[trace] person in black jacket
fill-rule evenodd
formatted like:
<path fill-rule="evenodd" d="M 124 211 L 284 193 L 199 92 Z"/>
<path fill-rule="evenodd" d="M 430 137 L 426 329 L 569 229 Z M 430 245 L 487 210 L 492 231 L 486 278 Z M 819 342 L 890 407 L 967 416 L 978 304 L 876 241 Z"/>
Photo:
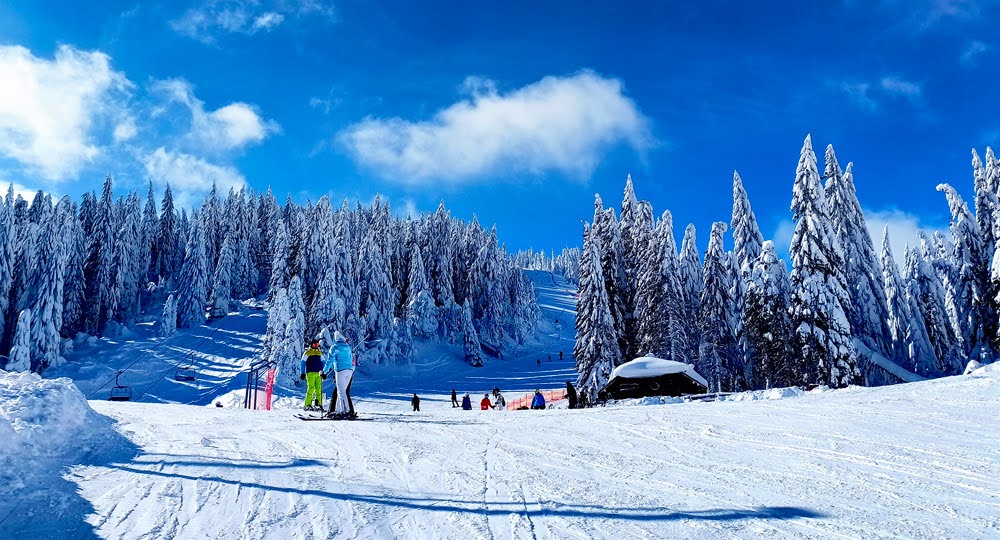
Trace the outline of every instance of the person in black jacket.
<path fill-rule="evenodd" d="M 573 409 L 577 408 L 577 393 L 571 382 L 567 380 L 566 385 L 566 392 L 564 396 L 568 401 L 568 408 Z"/>
<path fill-rule="evenodd" d="M 465 410 L 472 410 L 471 399 L 468 393 L 463 397 L 462 404 L 462 409 Z"/>
<path fill-rule="evenodd" d="M 419 412 L 420 408 L 419 410 L 420 399 L 416 393 L 414 393 L 411 402 L 413 409 L 414 412 Z"/>
<path fill-rule="evenodd" d="M 451 397 L 452 407 L 455 408 L 459 407 L 460 405 L 457 398 L 457 394 L 455 389 L 453 388 L 451 391 Z"/>

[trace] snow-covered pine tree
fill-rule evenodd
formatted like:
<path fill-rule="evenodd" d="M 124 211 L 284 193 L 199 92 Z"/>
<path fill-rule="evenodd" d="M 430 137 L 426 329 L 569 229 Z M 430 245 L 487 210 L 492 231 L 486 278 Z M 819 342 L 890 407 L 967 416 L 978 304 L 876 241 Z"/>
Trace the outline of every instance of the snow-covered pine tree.
<path fill-rule="evenodd" d="M 765 241 L 757 260 L 753 262 L 751 276 L 746 292 L 743 333 L 750 350 L 754 351 L 753 361 L 749 372 L 751 389 L 757 389 L 791 386 L 800 382 L 797 363 L 791 345 L 796 340 L 788 313 L 790 290 L 789 278 L 784 262 L 778 259 L 772 241 Z"/>
<path fill-rule="evenodd" d="M 155 241 L 154 260 L 154 272 L 157 277 L 169 281 L 175 278 L 177 260 L 183 256 L 183 249 L 179 242 L 177 218 L 174 208 L 172 193 L 168 183 L 165 189 L 162 201 L 159 222 Z"/>
<path fill-rule="evenodd" d="M 601 197 L 595 194 L 595 215 L 591 232 L 597 241 L 594 246 L 600 249 L 599 255 L 611 313 L 615 324 L 615 332 L 622 358 L 632 358 L 636 356 L 635 350 L 634 313 L 628 312 L 628 287 L 620 231 L 614 209 L 603 209 Z"/>
<path fill-rule="evenodd" d="M 508 333 L 513 340 L 520 345 L 524 344 L 525 340 L 534 334 L 540 315 L 533 283 L 528 279 L 517 265 L 509 262 L 510 286 L 510 299 L 511 307 L 509 314 Z"/>
<path fill-rule="evenodd" d="M 305 306 L 303 300 L 302 284 L 298 275 L 291 279 L 287 293 L 288 314 L 282 340 L 281 354 L 277 361 L 280 371 L 296 378 L 299 374 L 299 362 L 304 350 L 305 328 Z"/>
<path fill-rule="evenodd" d="M 621 209 L 621 220 L 617 223 L 621 246 L 621 269 L 618 275 L 623 278 L 616 284 L 621 290 L 617 297 L 620 302 L 619 310 L 624 317 L 621 330 L 625 335 L 623 351 L 628 359 L 639 355 L 640 338 L 637 334 L 639 325 L 637 310 L 636 288 L 642 272 L 643 259 L 651 239 L 653 224 L 652 208 L 646 200 L 639 204 L 636 198 L 630 173 L 627 177 Z M 611 246 L 607 242 L 609 238 L 604 236 L 605 246 Z"/>
<path fill-rule="evenodd" d="M 137 319 L 141 311 L 141 300 L 140 295 L 146 271 L 141 251 L 143 241 L 142 228 L 141 202 L 137 193 L 131 192 L 127 198 L 119 219 L 119 231 L 115 244 L 116 266 L 118 270 L 116 274 L 116 286 L 119 290 L 119 303 L 115 319 L 128 325 Z"/>
<path fill-rule="evenodd" d="M 30 308 L 21 312 L 18 318 L 8 362 L 5 368 L 6 371 L 19 372 L 29 371 L 31 367 L 31 322 L 32 316 Z"/>
<path fill-rule="evenodd" d="M 156 282 L 157 276 L 155 269 L 155 254 L 158 249 L 156 243 L 159 224 L 159 217 L 157 213 L 152 181 L 150 180 L 148 184 L 147 194 L 142 216 L 141 229 L 141 243 L 139 247 L 139 260 L 138 265 L 142 270 L 140 285 L 144 291 L 148 282 Z"/>
<path fill-rule="evenodd" d="M 235 234 L 232 228 L 223 241 L 217 266 L 213 277 L 209 305 L 213 308 L 221 310 L 225 313 L 230 312 L 233 294 L 233 279 L 232 275 L 236 265 L 233 243 Z"/>
<path fill-rule="evenodd" d="M 949 306 L 956 313 L 948 316 L 953 318 L 957 315 L 963 350 L 967 358 L 978 358 L 983 355 L 988 358 L 992 355 L 989 344 L 984 338 L 986 331 L 985 325 L 987 320 L 992 321 L 996 312 L 995 302 L 986 296 L 989 290 L 988 256 L 985 250 L 984 237 L 978 223 L 957 191 L 948 184 L 940 184 L 936 188 L 946 195 L 952 218 L 950 227 L 953 244 L 952 258 L 957 272 L 955 285 L 956 295 L 954 307 Z"/>
<path fill-rule="evenodd" d="M 891 339 L 894 358 L 905 359 L 904 367 L 922 375 L 939 372 L 939 367 L 915 298 L 911 296 L 900 276 L 898 267 L 894 260 L 889 241 L 887 225 L 883 231 L 881 258 L 887 303 L 887 321 Z"/>
<path fill-rule="evenodd" d="M 678 261 L 674 243 L 672 239 L 672 215 L 666 210 L 659 221 L 648 245 L 648 250 L 641 260 L 642 264 L 636 295 L 640 354 L 649 354 L 666 359 L 672 359 L 670 328 L 673 320 L 681 315 L 680 302 L 677 296 L 679 285 L 676 274 Z"/>
<path fill-rule="evenodd" d="M 816 157 L 812 147 L 811 136 L 807 136 L 802 149 L 795 180 L 791 208 L 796 225 L 792 239 L 790 253 L 792 261 L 791 286 L 791 316 L 796 332 L 802 362 L 799 382 L 817 382 L 837 388 L 856 383 L 860 376 L 846 312 L 850 299 L 845 286 L 842 253 L 834 228 L 818 171 Z"/>
<path fill-rule="evenodd" d="M 870 348 L 891 358 L 891 342 L 887 325 L 886 299 L 881 267 L 858 200 L 853 179 L 853 163 L 848 164 L 846 172 L 842 173 L 832 145 L 826 148 L 825 191 L 835 232 L 842 251 L 843 274 L 847 279 L 846 283 L 850 301 L 846 308 L 852 336 L 859 339 Z"/>
<path fill-rule="evenodd" d="M 577 301 L 576 340 L 574 350 L 578 375 L 577 385 L 578 393 L 587 396 L 593 403 L 597 398 L 597 394 L 607 383 L 614 367 L 622 363 L 620 350 L 611 313 L 600 260 L 601 247 L 600 242 L 593 230 L 585 224 L 583 253 L 581 261 L 580 280 Z"/>
<path fill-rule="evenodd" d="M 503 271 L 503 260 L 494 237 L 490 237 L 480 249 L 467 274 L 469 281 L 469 297 L 472 301 L 474 320 L 477 324 L 477 334 L 480 340 L 497 349 L 503 347 L 503 337 L 504 307 L 509 305 Z"/>
<path fill-rule="evenodd" d="M 908 247 L 904 254 L 905 265 L 904 274 L 907 284 L 908 299 L 915 301 L 920 315 L 919 319 L 923 321 L 932 349 L 933 356 L 938 359 L 938 365 L 941 371 L 947 374 L 954 374 L 964 367 L 964 358 L 945 309 L 945 295 L 939 276 L 919 251 Z"/>
<path fill-rule="evenodd" d="M 701 337 L 697 367 L 697 371 L 707 379 L 711 390 L 720 391 L 740 391 L 746 388 L 740 355 L 734 331 L 731 325 L 733 318 L 729 264 L 724 255 L 723 239 L 727 226 L 725 222 L 714 222 L 711 231 L 708 249 L 705 256 L 704 273 L 704 285 L 701 298 L 701 310 L 698 321 Z"/>
<path fill-rule="evenodd" d="M 362 246 L 361 256 L 357 277 L 361 285 L 361 298 L 358 314 L 365 324 L 365 338 L 375 340 L 390 337 L 397 293 L 389 279 L 387 265 L 377 241 L 373 236 L 373 232 L 369 230 L 369 234 Z"/>
<path fill-rule="evenodd" d="M 462 322 L 463 344 L 466 360 L 469 364 L 475 367 L 481 367 L 483 364 L 481 347 L 477 332 L 473 323 L 471 302 L 468 299 L 462 307 Z"/>
<path fill-rule="evenodd" d="M 272 265 L 274 254 L 275 233 L 283 223 L 274 194 L 269 186 L 267 192 L 259 200 L 256 216 L 257 220 L 257 247 L 256 256 L 258 275 L 258 286 L 254 294 L 258 295 L 264 292 L 270 294 L 278 289 L 268 289 L 271 282 Z"/>
<path fill-rule="evenodd" d="M 992 156 L 992 148 L 987 148 L 987 164 L 985 168 L 975 149 L 972 149 L 972 163 L 974 175 L 975 198 L 974 202 L 976 219 L 983 239 L 985 253 L 989 256 L 994 252 L 996 244 L 993 237 L 994 217 L 998 203 L 998 196 L 990 184 L 990 176 L 996 176 L 996 172 L 993 172 L 995 156 Z"/>
<path fill-rule="evenodd" d="M 40 248 L 39 258 L 46 263 L 41 265 L 35 275 L 37 282 L 32 286 L 35 296 L 31 311 L 31 355 L 32 361 L 31 370 L 39 373 L 51 366 L 60 365 L 61 339 L 59 331 L 62 326 L 62 309 L 64 277 L 67 255 L 62 234 L 64 218 L 62 212 L 66 210 L 62 208 L 43 226 L 39 244 Z"/>
<path fill-rule="evenodd" d="M 167 299 L 164 305 L 161 321 L 160 331 L 160 335 L 166 337 L 175 333 L 177 326 L 177 303 L 173 294 L 170 294 Z"/>
<path fill-rule="evenodd" d="M 694 224 L 687 224 L 680 249 L 678 274 L 682 295 L 683 316 L 680 322 L 680 328 L 673 330 L 674 338 L 678 346 L 672 354 L 673 359 L 682 358 L 688 363 L 695 363 L 698 356 L 698 346 L 700 341 L 699 330 L 697 322 L 700 311 L 700 303 L 701 295 L 704 284 L 703 268 L 696 244 L 696 230 Z M 676 335 L 682 333 L 682 338 Z"/>
<path fill-rule="evenodd" d="M 306 327 L 306 335 L 314 336 L 326 328 L 337 330 L 345 323 L 345 304 L 336 294 L 337 281 L 336 266 L 328 265 L 320 271 L 318 284 L 309 308 Z"/>
<path fill-rule="evenodd" d="M 265 352 L 265 356 L 270 361 L 277 363 L 283 351 L 284 332 L 290 317 L 290 310 L 288 292 L 287 288 L 281 288 L 274 292 L 273 297 L 268 303 L 268 317 L 266 329 L 262 345 Z"/>
<path fill-rule="evenodd" d="M 761 233 L 754 213 L 751 207 L 748 196 L 738 172 L 734 170 L 733 187 L 733 208 L 731 226 L 734 242 L 734 265 L 739 272 L 740 282 L 740 291 L 744 291 L 750 284 L 752 269 L 760 255 L 764 239 Z M 740 322 L 736 329 L 739 336 L 742 323 L 743 297 L 737 294 L 734 299 L 735 316 Z"/>
<path fill-rule="evenodd" d="M 0 347 L 3 346 L 7 320 L 6 316 L 9 306 L 9 294 L 13 280 L 14 262 L 14 235 L 12 211 L 6 203 L 0 202 Z M 7 192 L 12 194 L 12 185 Z"/>
<path fill-rule="evenodd" d="M 68 255 L 64 281 L 63 314 L 63 327 L 59 330 L 64 337 L 70 337 L 83 329 L 83 321 L 85 298 L 84 258 L 87 252 L 87 241 L 81 222 L 78 218 L 75 203 L 69 209 L 68 221 L 64 231 Z"/>
<path fill-rule="evenodd" d="M 192 222 L 180 276 L 178 295 L 178 328 L 188 328 L 204 324 L 206 313 L 206 304 L 209 292 L 209 266 L 208 255 L 205 248 L 205 236 L 202 226 L 202 221 L 195 216 Z"/>
<path fill-rule="evenodd" d="M 414 244 L 410 258 L 409 283 L 407 289 L 407 297 L 409 301 L 406 315 L 415 335 L 421 338 L 430 338 L 436 334 L 438 326 L 436 311 L 433 298 L 429 293 L 423 262 L 423 258 L 418 247 Z"/>

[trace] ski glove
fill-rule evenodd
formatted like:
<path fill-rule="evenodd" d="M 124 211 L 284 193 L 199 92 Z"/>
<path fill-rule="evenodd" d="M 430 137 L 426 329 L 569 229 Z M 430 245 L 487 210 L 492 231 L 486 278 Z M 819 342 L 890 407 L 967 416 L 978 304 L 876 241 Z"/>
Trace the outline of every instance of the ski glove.
<path fill-rule="evenodd" d="M 304 373 L 300 375 L 300 380 L 306 380 L 306 373 L 305 375 Z"/>

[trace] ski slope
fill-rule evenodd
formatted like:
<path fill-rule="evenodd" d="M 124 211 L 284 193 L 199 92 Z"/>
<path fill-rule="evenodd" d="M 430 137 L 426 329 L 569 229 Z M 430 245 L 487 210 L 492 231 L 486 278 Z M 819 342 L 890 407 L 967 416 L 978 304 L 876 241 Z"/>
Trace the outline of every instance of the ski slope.
<path fill-rule="evenodd" d="M 855 388 L 771 401 L 735 401 L 575 410 L 485 412 L 453 410 L 443 394 L 423 401 L 421 413 L 409 413 L 404 402 L 358 400 L 365 422 L 301 422 L 288 410 L 265 412 L 168 404 L 89 402 L 93 410 L 115 421 L 106 434 L 62 469 L 26 483 L 29 495 L 0 498 L 0 538 L 475 538 L 996 538 L 1000 533 L 1000 370 L 987 373 L 879 388 Z"/>

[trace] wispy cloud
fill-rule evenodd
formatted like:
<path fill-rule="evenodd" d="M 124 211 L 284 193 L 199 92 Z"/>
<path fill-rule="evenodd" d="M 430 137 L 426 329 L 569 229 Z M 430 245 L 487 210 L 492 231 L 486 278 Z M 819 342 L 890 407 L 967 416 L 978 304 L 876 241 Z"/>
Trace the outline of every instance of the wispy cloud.
<path fill-rule="evenodd" d="M 500 173 L 539 173 L 558 171 L 586 179 L 609 147 L 624 143 L 641 152 L 653 144 L 649 121 L 625 93 L 622 81 L 606 78 L 589 70 L 567 77 L 549 76 L 537 82 L 505 94 L 498 92 L 492 82 L 480 78 L 468 79 L 462 88 L 469 96 L 436 113 L 430 120 L 410 121 L 399 118 L 378 119 L 368 118 L 343 130 L 336 138 L 357 161 L 387 179 L 401 183 L 416 184 L 445 180 L 456 183 L 473 181 L 485 175 Z"/>
<path fill-rule="evenodd" d="M 978 57 L 985 53 L 989 52 L 991 48 L 986 43 L 976 40 L 971 42 L 970 42 L 961 55 L 960 58 L 961 63 L 968 66 L 972 66 L 976 64 Z"/>
<path fill-rule="evenodd" d="M 291 18 L 315 17 L 332 22 L 336 19 L 333 3 L 318 0 L 210 0 L 201 5 L 186 11 L 182 15 L 168 23 L 175 32 L 208 44 L 214 43 L 221 35 L 232 34 L 252 35 L 273 30 Z"/>
<path fill-rule="evenodd" d="M 892 99 L 901 99 L 918 108 L 923 106 L 923 88 L 920 83 L 908 80 L 896 75 L 886 75 L 874 82 L 863 80 L 845 80 L 829 84 L 834 88 L 848 97 L 848 99 L 858 107 L 868 112 L 875 112 L 880 110 L 885 101 Z"/>
<path fill-rule="evenodd" d="M 1000 4 L 997 0 L 877 0 L 873 2 L 860 0 L 845 0 L 845 4 L 862 9 L 876 9 L 892 17 L 898 29 L 917 34 L 927 32 L 943 26 L 954 25 L 963 25 L 980 19 L 985 11 Z"/>
<path fill-rule="evenodd" d="M 52 59 L 35 57 L 28 49 L 18 46 L 0 46 L 0 81 L 5 81 L 0 87 L 0 155 L 15 160 L 30 171 L 50 181 L 63 181 L 76 175 L 82 167 L 94 160 L 102 152 L 102 142 L 110 136 L 108 126 L 124 113 L 126 101 L 132 85 L 124 75 L 112 68 L 110 58 L 103 53 L 83 51 L 64 45 L 59 47 Z"/>
<path fill-rule="evenodd" d="M 231 187 L 239 187 L 245 184 L 245 178 L 235 167 L 211 163 L 200 157 L 160 147 L 145 156 L 143 162 L 147 175 L 157 182 L 167 182 L 178 192 L 179 204 L 193 203 L 192 196 L 209 190 L 214 183 L 224 193 Z"/>

